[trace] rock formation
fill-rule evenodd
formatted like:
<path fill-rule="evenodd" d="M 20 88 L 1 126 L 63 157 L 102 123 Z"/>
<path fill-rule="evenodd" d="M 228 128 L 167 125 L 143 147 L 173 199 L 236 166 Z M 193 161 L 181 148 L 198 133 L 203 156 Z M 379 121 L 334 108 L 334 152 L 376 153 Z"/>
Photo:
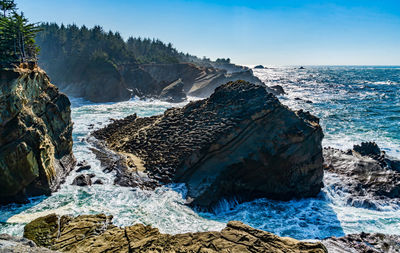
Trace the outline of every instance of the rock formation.
<path fill-rule="evenodd" d="M 112 216 L 107 216 L 103 214 L 93 215 L 84 215 L 73 218 L 68 216 L 59 217 L 53 214 L 32 221 L 25 226 L 24 237 L 34 241 L 37 245 L 64 252 L 187 252 L 291 252 L 327 252 L 326 248 L 320 243 L 303 242 L 290 238 L 279 237 L 271 233 L 255 229 L 237 221 L 232 221 L 220 232 L 202 232 L 171 235 L 161 233 L 155 228 L 139 224 L 122 228 L 112 224 Z"/>
<path fill-rule="evenodd" d="M 179 79 L 173 82 L 162 90 L 160 96 L 159 96 L 161 100 L 166 100 L 164 101 L 178 103 L 183 101 L 186 99 L 186 95 L 183 91 L 184 84 L 180 78 Z"/>
<path fill-rule="evenodd" d="M 329 252 L 342 253 L 385 253 L 400 252 L 400 235 L 390 235 L 378 233 L 361 233 L 359 234 L 350 234 L 339 238 L 333 237 L 325 239 L 321 242 L 325 245 Z"/>
<path fill-rule="evenodd" d="M 32 241 L 25 238 L 18 237 L 12 236 L 5 234 L 0 234 L 0 253 L 45 253 L 56 252 L 46 248 L 40 247 L 39 247 Z"/>
<path fill-rule="evenodd" d="M 276 97 L 266 91 L 265 87 L 242 81 L 228 83 L 217 88 L 210 98 L 190 103 L 182 108 L 171 108 L 162 115 L 145 118 L 139 118 L 133 115 L 125 119 L 116 121 L 105 128 L 97 131 L 93 134 L 96 138 L 104 140 L 109 148 L 127 156 L 129 170 L 146 172 L 149 177 L 163 183 L 176 182 L 183 182 L 187 184 L 189 198 L 194 206 L 210 208 L 223 198 L 238 198 L 239 202 L 261 197 L 285 200 L 295 198 L 316 196 L 322 185 L 323 170 L 322 165 L 323 160 L 321 142 L 323 135 L 317 118 L 303 111 L 293 112 L 281 104 Z"/>
<path fill-rule="evenodd" d="M 19 68 L 0 70 L 0 203 L 24 201 L 29 196 L 48 194 L 55 191 L 74 165 L 75 160 L 72 154 L 72 128 L 70 102 L 64 94 L 58 92 L 57 88 L 51 84 L 49 78 L 44 71 L 34 65 L 31 69 L 23 65 Z"/>
<path fill-rule="evenodd" d="M 331 173 L 340 179 L 334 182 L 332 186 L 336 192 L 341 192 L 348 196 L 347 202 L 351 205 L 358 206 L 362 206 L 368 208 L 379 209 L 380 204 L 386 205 L 389 203 L 400 205 L 400 162 L 392 158 L 388 157 L 385 153 L 381 152 L 378 146 L 374 143 L 363 143 L 360 145 L 355 145 L 353 149 L 346 152 L 337 149 L 329 148 L 324 148 L 325 169 L 327 173 Z"/>
<path fill-rule="evenodd" d="M 164 95 L 166 88 L 174 82 L 180 79 L 184 84 L 182 88 L 176 89 L 186 95 L 201 97 L 207 97 L 213 92 L 215 88 L 229 81 L 243 80 L 258 84 L 263 84 L 260 80 L 253 75 L 252 71 L 248 69 L 244 71 L 229 73 L 225 70 L 211 67 L 201 67 L 190 63 L 164 64 L 159 64 L 125 65 L 118 68 L 111 64 L 102 63 L 104 64 L 93 66 L 86 66 L 86 69 L 81 72 L 85 74 L 79 77 L 60 77 L 55 80 L 58 86 L 69 95 L 73 96 L 82 97 L 94 102 L 114 102 L 127 100 L 134 96 L 143 97 L 159 97 Z M 269 91 L 275 93 L 275 89 Z"/>
<path fill-rule="evenodd" d="M 264 69 L 264 66 L 262 65 L 257 65 L 253 68 L 256 69 Z"/>

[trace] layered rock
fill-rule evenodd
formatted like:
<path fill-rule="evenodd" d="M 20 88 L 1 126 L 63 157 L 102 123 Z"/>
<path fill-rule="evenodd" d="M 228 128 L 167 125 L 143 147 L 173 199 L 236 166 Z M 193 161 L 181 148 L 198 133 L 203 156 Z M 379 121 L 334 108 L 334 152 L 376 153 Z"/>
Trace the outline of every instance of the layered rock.
<path fill-rule="evenodd" d="M 378 233 L 361 233 L 359 234 L 350 234 L 340 238 L 333 237 L 325 239 L 321 242 L 325 245 L 329 252 L 342 253 L 383 253 L 400 252 L 400 235 L 390 235 Z"/>
<path fill-rule="evenodd" d="M 325 168 L 326 172 L 334 176 L 329 178 L 339 178 L 331 184 L 336 192 L 341 192 L 343 196 L 348 196 L 347 201 L 349 205 L 360 206 L 368 208 L 378 209 L 381 204 L 385 206 L 390 203 L 396 205 L 400 205 L 400 161 L 388 157 L 385 153 L 380 151 L 379 147 L 374 143 L 363 143 L 360 145 L 355 145 L 353 149 L 346 152 L 337 149 L 329 148 L 324 149 Z"/>
<path fill-rule="evenodd" d="M 303 111 L 293 112 L 281 104 L 276 97 L 266 91 L 265 87 L 242 81 L 228 83 L 217 88 L 210 98 L 190 103 L 182 108 L 171 108 L 162 115 L 145 118 L 140 118 L 133 115 L 125 119 L 116 121 L 105 128 L 97 131 L 93 135 L 97 138 L 105 141 L 109 148 L 128 155 L 131 169 L 146 172 L 150 178 L 155 179 L 163 183 L 176 182 L 183 182 L 187 184 L 189 198 L 194 206 L 210 208 L 223 198 L 238 198 L 239 202 L 261 197 L 285 200 L 295 198 L 315 196 L 321 189 L 323 175 L 321 142 L 323 135 L 317 118 Z"/>
<path fill-rule="evenodd" d="M 226 70 L 209 67 L 203 67 L 188 63 L 166 64 L 144 64 L 140 65 L 134 64 L 117 67 L 110 63 L 100 63 L 93 66 L 87 66 L 82 71 L 82 75 L 78 77 L 59 77 L 56 81 L 57 85 L 65 92 L 69 95 L 73 96 L 82 97 L 94 102 L 114 102 L 127 100 L 134 96 L 143 97 L 153 97 L 157 98 L 163 95 L 163 90 L 176 81 L 180 79 L 185 84 L 178 90 L 186 95 L 202 97 L 207 97 L 213 92 L 215 88 L 229 81 L 244 80 L 259 84 L 263 84 L 249 69 L 232 73 L 228 73 Z M 269 92 L 275 92 L 273 89 Z"/>
<path fill-rule="evenodd" d="M 182 80 L 179 77 L 179 79 L 174 82 L 173 82 L 162 90 L 160 96 L 159 96 L 161 100 L 166 100 L 164 101 L 178 103 L 183 101 L 186 99 L 186 95 L 183 91 L 184 84 Z"/>
<path fill-rule="evenodd" d="M 103 214 L 95 215 L 84 215 L 73 218 L 68 216 L 59 217 L 54 214 L 39 218 L 26 225 L 24 236 L 39 245 L 63 252 L 316 252 L 327 252 L 326 248 L 320 243 L 301 242 L 291 238 L 279 237 L 271 233 L 255 229 L 237 221 L 232 221 L 220 232 L 202 232 L 171 235 L 160 233 L 158 229 L 139 224 L 122 228 L 111 224 L 112 217 Z"/>
<path fill-rule="evenodd" d="M 74 165 L 75 160 L 72 154 L 72 128 L 70 102 L 64 94 L 58 92 L 58 88 L 51 84 L 49 78 L 44 71 L 37 67 L 30 68 L 22 66 L 20 68 L 0 70 L 0 173 L 0 203 L 24 201 L 29 196 L 48 194 L 55 191 Z"/>

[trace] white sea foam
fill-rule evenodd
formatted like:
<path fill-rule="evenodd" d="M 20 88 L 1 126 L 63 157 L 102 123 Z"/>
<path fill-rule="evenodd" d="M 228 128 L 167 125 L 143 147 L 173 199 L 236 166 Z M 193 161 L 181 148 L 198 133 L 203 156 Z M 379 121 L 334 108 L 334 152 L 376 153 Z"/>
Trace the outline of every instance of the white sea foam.
<path fill-rule="evenodd" d="M 400 210 L 390 204 L 381 206 L 380 211 L 348 206 L 346 193 L 334 190 L 335 176 L 327 174 L 324 180 L 325 186 L 317 198 L 294 200 L 286 202 L 261 199 L 237 205 L 234 201 L 224 201 L 215 209 L 215 213 L 198 213 L 184 205 L 185 189 L 183 185 L 172 185 L 159 188 L 154 191 L 146 191 L 113 185 L 114 174 L 103 173 L 100 167 L 100 163 L 89 149 L 90 145 L 85 140 L 91 130 L 100 128 L 109 122 L 110 118 L 121 118 L 136 112 L 140 117 L 160 114 L 169 107 L 186 105 L 185 103 L 173 104 L 156 100 L 142 100 L 134 99 L 126 102 L 97 104 L 88 102 L 82 99 L 72 98 L 72 115 L 74 123 L 74 152 L 79 162 L 85 160 L 92 166 L 88 173 L 94 173 L 106 184 L 81 187 L 69 185 L 78 173 L 72 172 L 59 191 L 48 197 L 40 197 L 32 199 L 32 203 L 23 205 L 14 204 L 0 209 L 0 233 L 8 233 L 16 235 L 22 235 L 24 224 L 39 215 L 55 212 L 75 215 L 102 212 L 113 215 L 115 224 L 125 226 L 139 222 L 157 227 L 164 233 L 175 233 L 217 230 L 222 229 L 228 220 L 239 220 L 252 226 L 282 235 L 302 239 L 321 238 L 365 231 L 399 234 Z M 387 128 L 363 127 L 362 116 L 369 113 L 363 108 L 342 105 L 340 98 L 346 99 L 350 96 L 357 98 L 357 92 L 351 89 L 341 91 L 347 86 L 343 83 L 323 83 L 315 80 L 325 80 L 324 75 L 317 71 L 300 71 L 290 68 L 276 68 L 253 71 L 257 75 L 269 85 L 281 84 L 289 94 L 280 98 L 283 103 L 294 109 L 305 109 L 320 117 L 325 134 L 323 145 L 346 149 L 361 141 L 374 140 L 390 154 L 399 156 L 400 141 L 396 136 L 388 134 Z M 376 94 L 370 94 L 363 98 L 376 97 Z M 333 107 L 323 111 L 328 104 Z M 400 106 L 398 99 L 393 105 Z M 305 102 L 310 99 L 314 104 Z M 296 96 L 303 100 L 295 100 Z M 373 123 L 379 124 L 379 120 Z"/>

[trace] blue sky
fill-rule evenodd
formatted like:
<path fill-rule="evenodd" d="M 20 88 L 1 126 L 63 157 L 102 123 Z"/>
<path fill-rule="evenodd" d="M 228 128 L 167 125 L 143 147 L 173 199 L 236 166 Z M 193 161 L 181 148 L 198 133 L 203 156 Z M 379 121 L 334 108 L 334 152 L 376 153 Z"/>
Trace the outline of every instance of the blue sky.
<path fill-rule="evenodd" d="M 280 0 L 251 1 L 227 0 L 214 1 L 206 0 L 191 1 L 185 0 L 58 0 L 16 0 L 18 7 L 34 22 L 43 21 L 92 26 L 97 24 L 102 26 L 107 30 L 120 31 L 124 38 L 128 36 L 158 38 L 166 42 L 171 42 L 178 50 L 200 56 L 206 56 L 214 59 L 218 57 L 231 58 L 233 62 L 246 65 L 264 64 L 269 65 L 400 65 L 400 1 L 382 0 L 344 0 L 340 1 Z"/>

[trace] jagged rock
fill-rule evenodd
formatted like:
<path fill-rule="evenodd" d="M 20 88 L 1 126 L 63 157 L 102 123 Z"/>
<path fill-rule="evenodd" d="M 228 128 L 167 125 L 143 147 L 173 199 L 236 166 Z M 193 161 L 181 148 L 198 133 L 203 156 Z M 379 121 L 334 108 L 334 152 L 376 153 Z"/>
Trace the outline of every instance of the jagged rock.
<path fill-rule="evenodd" d="M 16 202 L 25 201 L 27 197 L 45 194 L 49 194 L 57 189 L 60 184 L 75 165 L 75 160 L 72 154 L 72 128 L 70 102 L 64 94 L 58 92 L 58 88 L 51 84 L 49 78 L 44 71 L 37 67 L 33 68 L 21 68 L 0 70 L 0 169 L 0 203 Z"/>
<path fill-rule="evenodd" d="M 376 157 L 381 155 L 381 151 L 377 144 L 374 142 L 363 142 L 359 145 L 355 145 L 353 146 L 353 150 L 357 152 L 363 156 L 367 156 Z"/>
<path fill-rule="evenodd" d="M 37 247 L 35 243 L 32 241 L 25 238 L 18 237 L 7 235 L 9 234 L 0 234 L 0 253 L 45 253 L 56 252 L 42 247 Z"/>
<path fill-rule="evenodd" d="M 255 69 L 264 69 L 264 66 L 262 65 L 258 65 L 253 68 Z"/>
<path fill-rule="evenodd" d="M 183 91 L 184 83 L 181 81 L 183 80 L 179 78 L 179 79 L 174 82 L 173 82 L 162 90 L 160 95 L 159 98 L 168 102 L 178 103 L 183 101 L 186 99 L 186 95 Z"/>
<path fill-rule="evenodd" d="M 342 253 L 385 253 L 400 252 L 400 235 L 390 235 L 378 233 L 361 233 L 359 234 L 350 234 L 339 238 L 333 237 L 325 239 L 321 242 L 325 245 L 329 252 Z"/>
<path fill-rule="evenodd" d="M 92 185 L 91 176 L 86 174 L 82 174 L 80 175 L 79 175 L 73 180 L 72 185 L 83 186 L 88 186 Z"/>
<path fill-rule="evenodd" d="M 96 179 L 93 184 L 97 184 L 102 185 L 104 184 L 102 180 L 100 179 Z"/>
<path fill-rule="evenodd" d="M 275 86 L 268 87 L 272 90 L 273 90 L 275 95 L 282 95 L 286 94 L 282 86 L 278 85 L 273 85 Z"/>
<path fill-rule="evenodd" d="M 82 172 L 83 171 L 91 169 L 91 165 L 86 164 L 88 165 L 83 165 L 79 166 L 79 168 L 75 171 L 78 173 Z"/>
<path fill-rule="evenodd" d="M 161 233 L 155 228 L 139 224 L 123 228 L 114 226 L 111 222 L 113 216 L 107 216 L 103 214 L 95 215 L 84 215 L 73 218 L 66 216 L 59 217 L 53 214 L 48 216 L 39 218 L 26 225 L 24 232 L 25 237 L 35 242 L 39 245 L 64 252 L 187 252 L 291 252 L 327 252 L 326 248 L 320 243 L 301 242 L 291 238 L 280 237 L 268 232 L 258 230 L 237 221 L 232 221 L 220 232 L 202 232 L 171 235 Z"/>
<path fill-rule="evenodd" d="M 263 86 L 251 84 L 242 80 L 228 83 L 216 89 L 214 94 L 208 99 L 192 102 L 182 108 L 169 109 L 163 115 L 144 118 L 134 116 L 115 122 L 105 128 L 92 133 L 97 138 L 106 141 L 107 146 L 111 149 L 131 155 L 134 167 L 140 167 L 152 178 L 163 183 L 173 182 L 185 182 L 188 188 L 188 196 L 193 199 L 192 205 L 209 208 L 223 198 L 239 197 L 240 202 L 260 197 L 287 200 L 297 197 L 307 197 L 314 196 L 321 190 L 323 173 L 321 140 L 323 135 L 317 118 L 303 111 L 293 112 L 281 104 L 276 97 L 266 91 Z"/>
<path fill-rule="evenodd" d="M 325 172 L 330 173 L 341 180 L 336 180 L 331 186 L 335 188 L 335 192 L 341 192 L 348 195 L 347 203 L 351 205 L 369 208 L 378 209 L 380 204 L 385 206 L 389 203 L 396 205 L 400 204 L 400 172 L 397 167 L 400 162 L 388 157 L 382 153 L 378 156 L 376 151 L 381 149 L 374 145 L 373 152 L 363 152 L 360 146 L 355 146 L 358 151 L 352 150 L 345 152 L 337 149 L 329 148 L 324 148 Z M 362 156 L 359 152 L 370 155 L 373 154 L 374 159 L 370 156 Z"/>

